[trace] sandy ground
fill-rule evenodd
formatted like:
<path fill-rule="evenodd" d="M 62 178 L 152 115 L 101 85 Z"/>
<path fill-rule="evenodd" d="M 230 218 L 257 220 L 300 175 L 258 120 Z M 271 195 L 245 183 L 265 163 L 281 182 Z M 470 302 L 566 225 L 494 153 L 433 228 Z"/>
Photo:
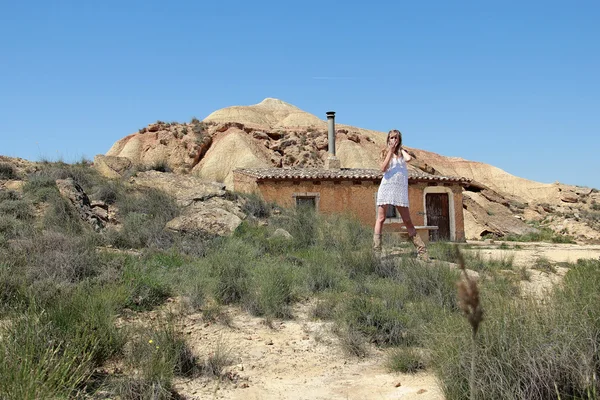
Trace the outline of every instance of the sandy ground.
<path fill-rule="evenodd" d="M 435 378 L 427 373 L 411 375 L 390 373 L 384 368 L 385 356 L 384 351 L 372 348 L 368 357 L 362 358 L 349 357 L 343 354 L 337 338 L 331 331 L 329 323 L 313 321 L 308 317 L 309 304 L 296 307 L 296 319 L 289 321 L 277 321 L 268 326 L 262 318 L 256 318 L 233 308 L 226 309 L 232 321 L 231 326 L 219 324 L 204 324 L 200 314 L 189 316 L 183 328 L 196 354 L 205 356 L 219 346 L 226 349 L 235 361 L 233 366 L 227 369 L 229 378 L 224 380 L 201 379 L 176 381 L 176 390 L 188 399 L 283 399 L 287 400 L 330 399 L 421 399 L 426 400 L 443 399 Z"/>
<path fill-rule="evenodd" d="M 219 348 L 235 360 L 226 370 L 227 378 L 219 380 L 204 378 L 188 380 L 180 379 L 175 382 L 175 388 L 185 399 L 279 399 L 283 400 L 322 399 L 410 399 L 436 400 L 444 398 L 435 377 L 429 372 L 412 375 L 387 372 L 384 364 L 386 359 L 384 350 L 373 348 L 365 359 L 346 356 L 342 351 L 336 335 L 332 333 L 330 323 L 311 320 L 309 315 L 310 303 L 296 306 L 294 319 L 289 321 L 275 321 L 270 326 L 261 318 L 253 317 L 235 308 L 225 308 L 230 323 L 206 323 L 200 314 L 187 315 L 181 327 L 194 351 L 199 357 L 204 358 Z M 470 251 L 478 251 L 485 257 L 498 258 L 512 256 L 517 267 L 527 268 L 529 279 L 522 281 L 523 294 L 543 298 L 545 291 L 560 281 L 568 269 L 557 265 L 555 273 L 528 269 L 542 256 L 555 263 L 574 262 L 579 258 L 600 258 L 600 246 L 585 246 L 581 245 L 507 242 L 508 246 L 521 246 L 516 249 L 499 249 L 501 242 L 472 242 Z"/>
<path fill-rule="evenodd" d="M 568 270 L 562 263 L 575 263 L 579 259 L 600 259 L 600 245 L 555 244 L 547 243 L 505 242 L 494 242 L 468 241 L 473 248 L 468 250 L 478 252 L 485 258 L 492 259 L 505 259 L 513 256 L 513 264 L 518 268 L 525 268 L 529 279 L 520 282 L 522 296 L 532 298 L 543 301 L 547 294 L 555 285 L 559 284 Z M 553 265 L 555 272 L 550 272 L 532 268 L 539 259 L 545 259 Z M 497 248 L 504 243 L 503 247 L 509 246 L 509 250 Z"/>

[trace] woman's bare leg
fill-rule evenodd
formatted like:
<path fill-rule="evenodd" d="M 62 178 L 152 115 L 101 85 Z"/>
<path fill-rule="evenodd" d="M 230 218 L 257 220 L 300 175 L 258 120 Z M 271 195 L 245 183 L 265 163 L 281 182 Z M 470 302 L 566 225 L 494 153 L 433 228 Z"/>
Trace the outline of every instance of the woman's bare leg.
<path fill-rule="evenodd" d="M 386 209 L 387 205 L 379 205 L 377 211 L 377 216 L 375 225 L 374 230 L 374 234 L 381 234 L 383 225 L 386 219 Z"/>
<path fill-rule="evenodd" d="M 398 206 L 396 207 L 407 229 L 409 237 L 411 237 L 417 234 L 417 232 L 415 228 L 413 223 L 412 223 L 408 207 L 402 207 Z"/>
<path fill-rule="evenodd" d="M 407 228 L 409 239 L 413 244 L 417 251 L 417 258 L 424 261 L 428 261 L 429 259 L 427 249 L 423 241 L 417 232 L 415 227 L 411 220 L 409 211 L 408 207 L 396 207 L 401 216 L 403 221 Z"/>
<path fill-rule="evenodd" d="M 373 242 L 373 249 L 377 252 L 381 252 L 382 245 L 382 228 L 386 218 L 386 205 L 378 205 L 377 216 L 376 221 L 374 229 Z"/>

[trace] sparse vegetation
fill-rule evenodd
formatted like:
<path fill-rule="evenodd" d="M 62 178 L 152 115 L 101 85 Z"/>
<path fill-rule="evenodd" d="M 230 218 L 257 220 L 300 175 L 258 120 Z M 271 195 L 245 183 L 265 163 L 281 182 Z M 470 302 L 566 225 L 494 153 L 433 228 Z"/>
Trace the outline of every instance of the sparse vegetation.
<path fill-rule="evenodd" d="M 521 235 L 508 235 L 502 238 L 507 241 L 530 242 L 538 242 L 565 243 L 575 243 L 574 237 L 567 235 L 557 233 L 546 227 L 539 227 L 538 232 L 534 232 Z"/>
<path fill-rule="evenodd" d="M 463 246 L 464 266 L 479 272 L 478 300 L 487 312 L 475 336 L 463 317 L 473 293 L 472 286 L 463 286 L 461 298 L 457 297 L 456 283 L 461 273 L 440 261 L 462 263 L 451 243 L 432 243 L 428 249 L 436 261 L 425 265 L 414 260 L 413 254 L 375 258 L 371 250 L 372 230 L 347 216 L 320 216 L 308 209 L 278 210 L 257 199 L 247 198 L 245 212 L 261 219 L 247 218 L 230 237 L 216 238 L 167 233 L 164 224 L 179 213 L 174 200 L 160 191 L 128 187 L 125 183 L 111 182 L 85 170 L 86 166 L 46 165 L 26 182 L 23 194 L 0 190 L 0 313 L 0 398 L 92 398 L 99 389 L 104 397 L 174 399 L 173 379 L 177 376 L 223 378 L 234 359 L 233 351 L 224 341 L 204 354 L 195 354 L 183 336 L 176 316 L 164 312 L 172 297 L 184 298 L 182 312 L 201 312 L 202 323 L 230 325 L 228 304 L 238 307 L 267 320 L 294 318 L 294 305 L 302 300 L 313 304 L 310 313 L 314 318 L 329 321 L 344 353 L 363 358 L 373 346 L 386 347 L 388 369 L 409 373 L 425 370 L 436 371 L 446 398 L 529 399 L 599 398 L 598 362 L 600 261 L 586 261 L 571 265 L 563 283 L 540 304 L 521 300 L 516 283 L 528 272 L 515 267 L 510 256 L 494 262 L 469 246 Z M 54 182 L 57 176 L 75 176 L 93 197 L 118 208 L 122 229 L 96 233 L 77 219 L 67 203 L 63 203 Z M 103 377 L 94 374 L 109 360 L 118 362 L 123 372 Z M 106 245 L 136 252 L 105 252 Z M 538 268 L 550 271 L 555 267 L 538 260 Z M 274 235 L 277 229 L 286 230 L 292 237 Z M 127 320 L 142 320 L 140 327 Z"/>

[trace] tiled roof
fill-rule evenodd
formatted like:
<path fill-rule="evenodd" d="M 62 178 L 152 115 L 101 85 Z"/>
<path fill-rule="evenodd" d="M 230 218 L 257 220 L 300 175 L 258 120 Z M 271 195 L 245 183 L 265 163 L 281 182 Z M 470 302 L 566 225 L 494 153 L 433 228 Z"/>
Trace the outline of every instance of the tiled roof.
<path fill-rule="evenodd" d="M 375 169 L 342 168 L 338 170 L 334 170 L 311 168 L 238 168 L 233 172 L 253 177 L 258 181 L 293 180 L 372 180 L 376 181 L 381 180 L 383 173 Z M 432 175 L 421 171 L 409 170 L 409 181 L 422 181 L 468 183 L 472 180 L 462 177 L 455 177 Z"/>

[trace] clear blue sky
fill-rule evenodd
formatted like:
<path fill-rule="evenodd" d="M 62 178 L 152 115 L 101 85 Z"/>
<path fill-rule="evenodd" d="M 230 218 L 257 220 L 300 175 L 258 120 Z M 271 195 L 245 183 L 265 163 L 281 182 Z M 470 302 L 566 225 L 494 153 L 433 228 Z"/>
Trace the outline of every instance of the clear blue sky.
<path fill-rule="evenodd" d="M 0 154 L 35 160 L 42 158 L 72 161 L 106 152 L 115 141 L 156 120 L 188 122 L 193 115 L 201 119 L 220 107 L 255 104 L 266 97 L 280 98 L 324 119 L 326 110 L 336 110 L 338 122 L 383 131 L 395 128 L 402 130 L 406 145 L 444 154 L 489 163 L 521 177 L 548 183 L 556 181 L 600 188 L 600 1 L 590 1 L 284 1 L 54 1 L 0 0 Z"/>

